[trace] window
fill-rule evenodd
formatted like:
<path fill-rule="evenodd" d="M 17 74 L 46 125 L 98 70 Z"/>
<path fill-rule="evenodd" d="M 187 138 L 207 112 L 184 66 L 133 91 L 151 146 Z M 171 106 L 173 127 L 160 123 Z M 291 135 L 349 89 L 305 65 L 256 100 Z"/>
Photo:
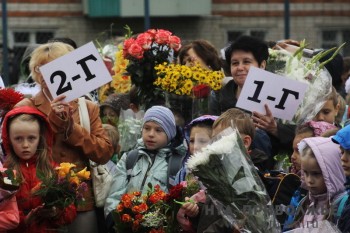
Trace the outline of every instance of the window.
<path fill-rule="evenodd" d="M 321 47 L 325 49 L 327 49 L 340 46 L 342 43 L 350 41 L 350 30 L 346 29 L 342 30 L 323 30 L 321 33 L 322 38 L 322 42 Z M 345 47 L 341 50 L 341 54 L 344 56 L 350 56 L 350 47 L 349 45 L 345 45 Z"/>
<path fill-rule="evenodd" d="M 26 52 L 28 45 L 35 44 L 41 44 L 46 43 L 49 39 L 53 38 L 55 34 L 52 30 L 40 31 L 30 30 L 15 30 L 9 33 L 9 48 L 10 46 L 9 55 L 9 68 L 11 80 L 10 79 L 10 84 L 15 84 L 21 79 L 25 79 L 29 74 L 28 65 L 25 61 L 22 65 L 23 55 L 29 55 Z"/>

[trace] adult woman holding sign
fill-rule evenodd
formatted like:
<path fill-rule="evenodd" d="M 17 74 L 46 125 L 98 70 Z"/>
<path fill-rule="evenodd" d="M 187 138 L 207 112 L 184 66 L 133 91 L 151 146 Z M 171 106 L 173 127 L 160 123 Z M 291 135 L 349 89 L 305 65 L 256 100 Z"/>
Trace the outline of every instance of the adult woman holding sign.
<path fill-rule="evenodd" d="M 113 148 L 102 126 L 99 116 L 99 107 L 91 101 L 86 101 L 87 108 L 90 120 L 90 132 L 80 125 L 80 121 L 78 100 L 74 100 L 68 103 L 64 101 L 65 96 L 60 96 L 54 99 L 52 97 L 40 71 L 39 67 L 44 65 L 74 50 L 70 45 L 59 42 L 54 42 L 41 45 L 33 51 L 29 65 L 33 78 L 41 87 L 40 92 L 31 99 L 24 99 L 15 106 L 31 106 L 36 108 L 42 112 L 47 116 L 54 133 L 55 141 L 52 149 L 54 161 L 58 163 L 65 162 L 74 163 L 79 170 L 89 166 L 89 159 L 99 164 L 104 164 L 108 162 L 113 153 Z M 87 191 L 84 196 L 85 200 L 84 204 L 78 207 L 78 214 L 77 218 L 69 228 L 69 232 L 82 232 L 86 233 L 89 232 L 93 233 L 97 232 L 96 217 L 94 210 L 94 203 L 91 186 L 91 182 L 89 182 Z"/>
<path fill-rule="evenodd" d="M 220 91 L 219 95 L 211 99 L 210 108 L 210 114 L 219 115 L 228 109 L 236 107 L 237 102 L 251 66 L 263 69 L 265 69 L 267 60 L 269 56 L 268 47 L 267 43 L 259 39 L 249 36 L 241 36 L 228 47 L 225 51 L 225 59 L 229 67 L 230 67 L 233 80 L 229 81 Z M 280 148 L 292 149 L 292 142 L 294 135 L 294 126 L 288 126 L 277 124 L 270 110 L 267 105 L 265 105 L 266 113 L 254 117 L 259 119 L 254 121 L 256 127 L 268 133 L 269 138 L 266 138 L 266 134 L 258 129 L 254 143 L 257 148 L 262 149 L 265 153 L 269 153 L 269 147 L 271 150 L 271 143 L 272 145 L 272 153 L 270 150 L 270 155 L 274 155 L 278 153 Z M 259 121 L 260 118 L 267 121 Z"/>

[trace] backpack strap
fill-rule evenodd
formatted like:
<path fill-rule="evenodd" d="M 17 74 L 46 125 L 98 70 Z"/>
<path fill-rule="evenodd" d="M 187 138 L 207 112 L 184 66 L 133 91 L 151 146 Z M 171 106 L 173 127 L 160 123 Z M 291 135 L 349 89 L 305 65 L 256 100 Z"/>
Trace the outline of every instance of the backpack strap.
<path fill-rule="evenodd" d="M 349 196 L 348 194 L 347 194 L 343 196 L 339 202 L 338 208 L 336 214 L 336 219 L 339 219 L 342 213 L 344 208 Z"/>
<path fill-rule="evenodd" d="M 133 169 L 133 168 L 138 160 L 140 156 L 139 157 L 138 149 L 134 149 L 134 150 L 129 151 L 126 158 L 126 165 L 127 177 L 127 181 L 129 182 L 131 177 L 131 173 Z"/>
<path fill-rule="evenodd" d="M 178 172 L 182 167 L 183 160 L 186 154 L 183 155 L 179 154 L 177 150 L 176 149 L 172 149 L 171 152 L 172 152 L 168 159 L 168 170 L 167 175 L 168 183 L 167 185 L 169 190 L 172 186 L 176 185 L 175 184 L 175 178 Z"/>

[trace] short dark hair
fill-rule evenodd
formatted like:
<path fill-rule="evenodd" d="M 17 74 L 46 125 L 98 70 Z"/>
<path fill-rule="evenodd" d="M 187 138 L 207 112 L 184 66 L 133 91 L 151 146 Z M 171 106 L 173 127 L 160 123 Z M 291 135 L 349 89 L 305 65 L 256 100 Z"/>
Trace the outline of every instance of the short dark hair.
<path fill-rule="evenodd" d="M 263 61 L 267 61 L 267 60 L 269 56 L 268 47 L 267 43 L 260 39 L 253 37 L 245 35 L 243 35 L 238 38 L 227 47 L 225 51 L 225 56 L 226 62 L 230 67 L 231 63 L 231 57 L 233 52 L 240 50 L 247 52 L 251 52 L 258 63 L 260 65 Z"/>

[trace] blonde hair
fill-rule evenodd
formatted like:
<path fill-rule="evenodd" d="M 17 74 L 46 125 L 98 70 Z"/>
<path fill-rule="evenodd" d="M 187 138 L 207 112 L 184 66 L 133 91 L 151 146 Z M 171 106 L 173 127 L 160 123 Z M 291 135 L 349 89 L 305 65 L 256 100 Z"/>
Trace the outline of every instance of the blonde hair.
<path fill-rule="evenodd" d="M 7 126 L 7 131 L 10 132 L 9 130 L 12 123 L 16 121 L 27 122 L 31 125 L 33 122 L 37 122 L 39 126 L 40 132 L 39 138 L 39 142 L 36 153 L 37 153 L 36 166 L 37 170 L 39 170 L 46 176 L 50 177 L 53 175 L 54 171 L 52 166 L 53 162 L 51 155 L 50 156 L 48 147 L 45 136 L 46 134 L 46 129 L 43 120 L 36 116 L 31 114 L 19 114 L 10 119 L 9 120 Z M 20 159 L 15 153 L 11 144 L 10 152 L 7 156 L 5 162 L 5 167 L 7 167 L 16 170 L 18 173 L 18 178 L 24 182 L 24 178 L 20 168 Z M 10 133 L 8 133 L 9 137 L 10 139 Z M 11 141 L 8 142 L 11 143 Z"/>
<path fill-rule="evenodd" d="M 52 43 L 47 43 L 39 46 L 32 52 L 31 57 L 29 64 L 29 68 L 31 72 L 32 77 L 34 81 L 40 84 L 40 79 L 41 75 L 38 71 L 37 68 L 52 61 L 74 50 L 75 49 L 71 46 L 65 43 L 59 42 L 50 42 Z"/>

